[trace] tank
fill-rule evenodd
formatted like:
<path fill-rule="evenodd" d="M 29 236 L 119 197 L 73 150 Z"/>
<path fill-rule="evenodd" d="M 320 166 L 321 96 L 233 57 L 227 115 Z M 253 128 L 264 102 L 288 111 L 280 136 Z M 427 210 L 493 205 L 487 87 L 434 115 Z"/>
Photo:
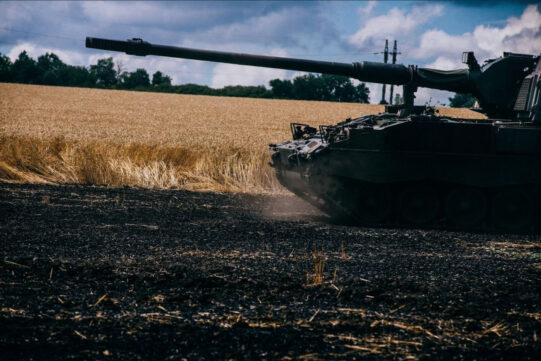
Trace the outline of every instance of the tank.
<path fill-rule="evenodd" d="M 541 55 L 503 53 L 502 57 L 487 60 L 480 66 L 472 51 L 463 53 L 464 69 L 450 71 L 364 61 L 351 63 L 330 62 L 194 49 L 151 44 L 140 39 L 118 40 L 86 38 L 86 47 L 123 52 L 138 56 L 154 55 L 347 76 L 361 81 L 403 86 L 404 105 L 387 106 L 384 113 L 362 116 L 330 125 L 321 125 L 317 128 L 297 123 L 291 123 L 292 140 L 270 145 L 272 166 L 279 181 L 288 189 L 334 218 L 362 225 L 381 227 L 429 228 L 506 233 L 539 233 L 541 221 Z M 420 87 L 444 90 L 460 93 L 471 93 L 478 101 L 477 111 L 486 115 L 473 120 L 439 116 L 432 107 L 414 106 L 415 92 Z"/>

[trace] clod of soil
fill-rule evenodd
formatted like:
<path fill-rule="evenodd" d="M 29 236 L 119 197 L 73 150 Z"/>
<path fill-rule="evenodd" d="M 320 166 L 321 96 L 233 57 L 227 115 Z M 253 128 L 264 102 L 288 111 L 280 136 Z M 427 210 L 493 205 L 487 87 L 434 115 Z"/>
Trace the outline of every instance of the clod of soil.
<path fill-rule="evenodd" d="M 95 187 L 0 184 L 0 358 L 4 360 L 55 359 L 209 359 L 358 359 L 488 359 L 493 360 L 536 359 L 540 353 L 541 320 L 540 305 L 541 241 L 536 237 L 502 236 L 429 231 L 357 228 L 337 225 L 298 199 L 287 196 L 257 196 Z"/>

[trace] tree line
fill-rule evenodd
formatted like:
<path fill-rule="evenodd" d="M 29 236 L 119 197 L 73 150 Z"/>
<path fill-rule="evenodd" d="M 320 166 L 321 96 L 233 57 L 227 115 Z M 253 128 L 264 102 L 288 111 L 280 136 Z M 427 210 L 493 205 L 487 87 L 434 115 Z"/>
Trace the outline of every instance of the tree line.
<path fill-rule="evenodd" d="M 205 85 L 191 84 L 173 85 L 169 76 L 157 70 L 151 77 L 145 69 L 139 68 L 132 72 L 123 71 L 121 63 L 115 63 L 112 57 L 100 59 L 94 64 L 88 67 L 65 64 L 55 53 L 49 53 L 39 56 L 36 60 L 29 56 L 27 52 L 23 50 L 13 63 L 7 56 L 0 53 L 0 82 L 9 82 L 35 84 L 133 90 L 221 96 L 315 100 L 368 103 L 369 99 L 369 90 L 363 82 L 355 86 L 348 77 L 329 75 L 325 74 L 321 75 L 308 74 L 296 77 L 292 80 L 272 79 L 269 84 L 270 90 L 263 86 L 227 86 L 217 89 Z"/>
<path fill-rule="evenodd" d="M 17 59 L 13 63 L 7 56 L 0 53 L 0 82 L 10 82 L 34 84 L 121 89 L 188 94 L 241 97 L 332 101 L 369 103 L 369 90 L 363 82 L 355 86 L 348 77 L 325 74 L 318 75 L 310 74 L 298 76 L 291 80 L 272 79 L 269 83 L 270 90 L 264 86 L 227 86 L 217 89 L 205 85 L 191 84 L 173 85 L 169 76 L 157 70 L 151 77 L 145 69 L 139 68 L 132 72 L 123 71 L 121 63 L 115 63 L 112 57 L 100 59 L 94 64 L 88 67 L 65 64 L 55 53 L 47 53 L 40 56 L 35 60 L 24 51 L 19 54 Z M 451 107 L 472 107 L 476 100 L 469 94 L 456 94 L 449 99 Z"/>

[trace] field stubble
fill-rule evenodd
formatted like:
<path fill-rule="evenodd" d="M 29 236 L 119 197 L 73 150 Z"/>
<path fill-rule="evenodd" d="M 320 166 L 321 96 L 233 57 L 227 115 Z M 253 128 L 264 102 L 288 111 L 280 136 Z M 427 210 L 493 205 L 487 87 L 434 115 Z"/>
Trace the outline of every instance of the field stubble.
<path fill-rule="evenodd" d="M 332 124 L 347 118 L 383 111 L 383 106 L 366 104 L 218 97 L 58 87 L 0 83 L 0 181 L 38 183 L 74 183 L 152 188 L 167 188 L 225 192 L 268 193 L 280 193 L 284 191 L 275 178 L 272 170 L 267 164 L 269 160 L 268 144 L 289 139 L 289 123 L 295 121 L 312 125 Z M 439 110 L 442 114 L 463 117 L 474 117 L 475 113 L 462 109 L 444 109 Z"/>

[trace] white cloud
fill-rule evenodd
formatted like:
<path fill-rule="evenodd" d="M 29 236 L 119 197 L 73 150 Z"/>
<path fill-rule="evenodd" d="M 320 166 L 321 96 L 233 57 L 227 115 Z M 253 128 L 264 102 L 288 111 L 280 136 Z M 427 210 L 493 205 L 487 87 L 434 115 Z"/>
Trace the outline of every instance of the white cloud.
<path fill-rule="evenodd" d="M 520 18 L 512 17 L 508 18 L 503 27 L 480 25 L 475 28 L 473 32 L 468 32 L 458 35 L 451 35 L 441 30 L 434 29 L 426 31 L 421 37 L 418 51 L 412 51 L 412 57 L 423 58 L 438 55 L 439 63 L 446 62 L 456 64 L 462 51 L 475 51 L 476 55 L 479 60 L 501 56 L 504 51 L 523 53 L 538 54 L 541 50 L 541 13 L 536 5 L 529 5 L 524 11 Z"/>
<path fill-rule="evenodd" d="M 386 14 L 370 18 L 364 24 L 357 32 L 349 37 L 348 42 L 352 45 L 360 48 L 370 41 L 373 42 L 379 42 L 387 38 L 391 38 L 396 35 L 403 35 L 410 32 L 433 17 L 443 14 L 443 5 L 426 5 L 428 6 L 415 7 L 409 12 L 405 10 L 395 7 L 389 10 Z"/>
<path fill-rule="evenodd" d="M 444 56 L 440 56 L 436 58 L 436 60 L 422 67 L 428 68 L 444 70 L 455 70 L 455 69 L 463 67 L 463 65 L 461 61 L 461 57 L 459 57 L 449 58 Z"/>
<path fill-rule="evenodd" d="M 285 79 L 289 71 L 281 69 L 266 68 L 250 66 L 239 65 L 219 63 L 214 68 L 210 87 L 219 88 L 229 85 L 239 85 L 254 86 L 263 85 L 267 87 L 270 80 L 278 78 Z M 287 52 L 283 49 L 273 49 L 270 54 L 274 56 L 287 57 Z"/>
<path fill-rule="evenodd" d="M 364 15 L 368 15 L 372 13 L 372 11 L 376 5 L 376 1 L 374 0 L 370 0 L 365 7 L 361 7 L 358 9 L 359 13 Z"/>
<path fill-rule="evenodd" d="M 508 18 L 506 26 L 502 28 L 493 27 L 481 25 L 475 28 L 473 34 L 477 47 L 494 57 L 504 51 L 531 53 L 535 54 L 541 52 L 541 13 L 536 5 L 530 5 L 524 11 L 520 18 L 512 17 Z"/>
<path fill-rule="evenodd" d="M 286 75 L 286 70 L 278 69 L 262 68 L 250 66 L 245 66 L 229 64 L 219 64 L 214 67 L 213 75 L 210 87 L 219 88 L 229 85 L 243 85 L 252 86 L 263 85 L 268 86 L 268 82 L 273 79 L 278 78 L 283 79 Z"/>
<path fill-rule="evenodd" d="M 23 42 L 14 46 L 7 54 L 11 61 L 15 61 L 18 57 L 21 52 L 26 51 L 29 56 L 35 59 L 47 52 L 51 53 L 55 53 L 64 63 L 72 65 L 87 65 L 86 58 L 81 52 L 66 50 L 58 49 L 50 47 L 44 47 L 28 42 Z"/>
<path fill-rule="evenodd" d="M 421 59 L 438 55 L 441 57 L 445 55 L 449 55 L 456 58 L 460 58 L 461 51 L 467 51 L 475 47 L 475 42 L 471 33 L 465 33 L 461 35 L 450 35 L 441 30 L 433 29 L 425 32 L 421 37 L 418 49 L 411 52 L 410 57 Z"/>

